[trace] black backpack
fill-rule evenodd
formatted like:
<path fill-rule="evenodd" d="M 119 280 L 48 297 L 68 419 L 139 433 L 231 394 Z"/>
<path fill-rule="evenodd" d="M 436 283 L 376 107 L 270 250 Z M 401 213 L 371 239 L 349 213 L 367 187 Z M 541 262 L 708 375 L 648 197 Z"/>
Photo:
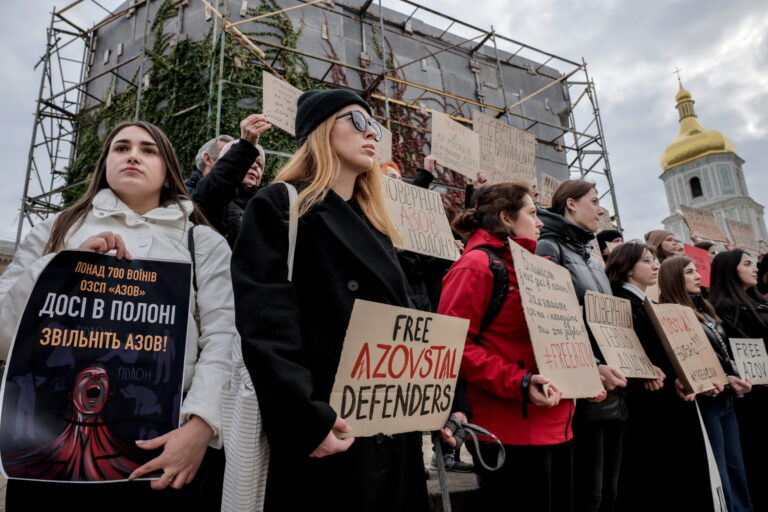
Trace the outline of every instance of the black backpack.
<path fill-rule="evenodd" d="M 494 247 L 485 245 L 473 248 L 472 250 L 479 250 L 485 253 L 489 256 L 489 268 L 493 276 L 493 284 L 491 300 L 485 313 L 482 319 L 478 333 L 474 336 L 473 341 L 478 344 L 480 336 L 498 315 L 507 297 L 509 288 L 508 273 L 505 262 Z"/>

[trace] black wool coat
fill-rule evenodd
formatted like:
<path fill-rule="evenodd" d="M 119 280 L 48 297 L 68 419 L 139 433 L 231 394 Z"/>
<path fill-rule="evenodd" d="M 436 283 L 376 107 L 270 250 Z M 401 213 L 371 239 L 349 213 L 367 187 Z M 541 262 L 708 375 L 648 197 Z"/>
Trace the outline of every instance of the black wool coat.
<path fill-rule="evenodd" d="M 634 329 L 649 359 L 666 374 L 664 386 L 661 390 L 651 392 L 644 389 L 641 379 L 629 379 L 626 396 L 629 415 L 622 454 L 617 509 L 631 512 L 660 509 L 659 496 L 664 496 L 664 510 L 712 510 L 711 492 L 708 488 L 708 471 L 703 437 L 694 403 L 681 400 L 675 393 L 675 370 L 650 319 L 639 297 L 624 288 L 614 288 L 614 295 L 629 300 L 632 308 Z M 686 471 L 682 471 L 674 461 L 686 460 Z M 679 490 L 688 488 L 689 492 L 683 493 Z M 648 492 L 651 487 L 655 492 Z"/>
<path fill-rule="evenodd" d="M 251 165 L 259 155 L 258 149 L 247 141 L 240 139 L 219 159 L 208 174 L 202 177 L 197 170 L 185 183 L 187 190 L 192 200 L 196 203 L 212 226 L 225 238 L 232 248 L 240 231 L 245 206 L 256 191 L 258 187 L 246 187 L 242 182 Z"/>
<path fill-rule="evenodd" d="M 333 191 L 299 220 L 292 282 L 287 282 L 288 225 L 288 197 L 285 185 L 277 183 L 259 191 L 246 207 L 241 232 L 232 255 L 232 274 L 236 308 L 236 322 L 242 341 L 244 359 L 258 396 L 271 453 L 265 507 L 271 510 L 293 510 L 325 503 L 337 510 L 425 510 L 427 499 L 419 433 L 358 438 L 347 452 L 318 459 L 308 457 L 330 431 L 337 415 L 328 403 L 353 305 L 356 298 L 410 308 L 408 288 L 390 240 L 368 222 L 355 200 L 345 201 Z"/>

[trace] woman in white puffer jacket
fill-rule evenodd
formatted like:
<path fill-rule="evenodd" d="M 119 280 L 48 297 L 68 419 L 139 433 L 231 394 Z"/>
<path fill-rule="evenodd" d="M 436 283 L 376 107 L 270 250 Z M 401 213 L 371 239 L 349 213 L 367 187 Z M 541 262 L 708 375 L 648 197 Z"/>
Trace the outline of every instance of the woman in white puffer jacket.
<path fill-rule="evenodd" d="M 0 279 L 0 358 L 6 359 L 15 331 L 37 277 L 57 252 L 64 249 L 88 249 L 101 253 L 114 251 L 117 258 L 157 258 L 167 260 L 191 261 L 187 232 L 196 224 L 207 224 L 204 218 L 187 197 L 178 161 L 169 140 L 157 127 L 145 122 L 129 122 L 118 125 L 108 136 L 90 185 L 82 198 L 69 208 L 34 227 L 18 248 L 13 261 Z M 229 266 L 231 253 L 226 240 L 206 225 L 201 225 L 193 230 L 197 289 L 196 298 L 200 316 L 199 330 L 192 314 L 196 305 L 192 295 L 187 331 L 181 427 L 141 444 L 141 448 L 162 450 L 160 455 L 134 471 L 130 478 L 137 478 L 153 471 L 163 471 L 163 477 L 151 483 L 152 489 L 181 488 L 192 482 L 209 447 L 222 447 L 222 429 L 219 399 L 222 385 L 230 375 L 232 346 L 237 337 L 234 320 L 234 306 Z M 189 485 L 184 492 L 153 492 L 147 482 L 118 483 L 84 486 L 15 480 L 8 485 L 8 510 L 14 510 L 14 505 L 30 510 L 49 504 L 56 506 L 80 501 L 78 508 L 86 507 L 79 497 L 92 501 L 104 491 L 111 501 L 127 508 L 138 505 L 143 511 L 184 506 L 184 500 L 189 498 L 189 505 L 198 510 L 210 496 L 202 496 Z M 208 479 L 220 479 L 222 475 L 207 475 Z"/>

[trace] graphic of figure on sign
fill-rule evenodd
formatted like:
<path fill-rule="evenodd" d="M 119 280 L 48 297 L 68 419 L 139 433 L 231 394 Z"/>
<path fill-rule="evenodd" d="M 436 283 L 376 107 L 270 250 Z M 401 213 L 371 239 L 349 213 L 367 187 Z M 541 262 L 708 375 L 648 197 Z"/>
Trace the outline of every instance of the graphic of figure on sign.
<path fill-rule="evenodd" d="M 110 378 L 106 370 L 99 366 L 88 366 L 76 375 L 71 388 L 71 413 L 64 431 L 54 439 L 31 449 L 3 454 L 4 468 L 9 477 L 45 480 L 84 481 L 118 480 L 127 478 L 133 470 L 140 466 L 140 449 L 114 435 L 104 420 L 104 410 L 110 398 Z"/>

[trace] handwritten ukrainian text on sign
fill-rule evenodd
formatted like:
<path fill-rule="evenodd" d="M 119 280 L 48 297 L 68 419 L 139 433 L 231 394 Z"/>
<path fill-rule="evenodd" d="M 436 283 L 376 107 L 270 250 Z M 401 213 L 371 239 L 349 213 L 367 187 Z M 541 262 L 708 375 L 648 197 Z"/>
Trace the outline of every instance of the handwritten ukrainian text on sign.
<path fill-rule="evenodd" d="M 392 132 L 383 126 L 381 126 L 382 132 L 382 136 L 381 140 L 375 143 L 376 147 L 376 153 L 381 163 L 392 161 Z"/>
<path fill-rule="evenodd" d="M 697 247 L 688 244 L 684 244 L 684 254 L 691 259 L 696 266 L 697 271 L 701 276 L 701 286 L 710 287 L 710 283 L 711 265 L 707 251 Z"/>
<path fill-rule="evenodd" d="M 431 256 L 455 261 L 459 255 L 445 211 L 440 194 L 434 191 L 412 185 L 396 179 L 383 176 L 387 202 L 390 215 L 403 241 L 399 248 Z"/>
<path fill-rule="evenodd" d="M 0 454 L 4 473 L 11 478 L 68 482 L 93 482 L 125 480 L 133 470 L 157 455 L 138 448 L 134 441 L 158 437 L 178 427 L 189 311 L 191 267 L 189 263 L 133 259 L 128 261 L 91 252 L 67 250 L 57 254 L 38 277 L 17 329 L 3 383 L 0 425 Z"/>
<path fill-rule="evenodd" d="M 690 234 L 699 238 L 709 240 L 726 242 L 727 238 L 720 228 L 712 212 L 705 210 L 691 207 L 684 205 L 680 205 L 680 211 L 689 229 Z"/>
<path fill-rule="evenodd" d="M 539 204 L 543 206 L 551 206 L 552 202 L 552 197 L 562 181 L 542 172 L 540 176 L 538 189 L 539 195 Z"/>
<path fill-rule="evenodd" d="M 607 363 L 619 369 L 625 377 L 653 379 L 658 377 L 633 328 L 632 310 L 630 301 L 623 298 L 587 291 L 584 300 L 587 323 Z"/>
<path fill-rule="evenodd" d="M 535 174 L 536 138 L 533 134 L 509 125 L 505 122 L 477 111 L 473 111 L 473 131 L 479 135 L 480 156 L 480 168 L 485 174 L 490 184 L 515 181 L 522 182 L 530 186 L 536 182 Z"/>
<path fill-rule="evenodd" d="M 749 251 L 756 255 L 758 254 L 758 243 L 749 224 L 731 219 L 726 219 L 726 223 L 732 239 L 733 243 L 738 247 Z"/>
<path fill-rule="evenodd" d="M 479 168 L 479 136 L 471 130 L 454 121 L 448 115 L 432 110 L 432 129 L 431 150 L 439 164 L 449 168 L 471 179 L 475 179 Z"/>
<path fill-rule="evenodd" d="M 298 98 L 302 94 L 301 90 L 263 70 L 263 107 L 264 113 L 268 115 L 270 123 L 282 129 L 292 135 L 295 135 L 295 122 Z"/>
<path fill-rule="evenodd" d="M 577 297 L 568 270 L 527 251 L 510 239 L 510 247 L 519 284 L 522 303 L 539 373 L 549 378 L 562 392 L 564 398 L 583 398 L 597 396 L 603 389 Z"/>
<path fill-rule="evenodd" d="M 468 320 L 365 301 L 358 299 L 354 305 L 329 404 L 351 427 L 351 435 L 357 437 L 407 432 L 436 430 L 443 427 L 449 415 L 455 391 L 460 362 L 469 324 Z"/>
<path fill-rule="evenodd" d="M 753 385 L 764 385 L 768 384 L 768 353 L 763 339 L 753 339 L 729 338 L 732 351 L 736 364 L 737 369 L 741 378 L 750 380 Z"/>
<path fill-rule="evenodd" d="M 727 383 L 727 379 L 716 355 L 707 338 L 699 321 L 690 307 L 674 304 L 653 304 L 646 300 L 644 305 L 675 369 L 678 377 L 684 385 L 686 393 L 700 393 L 714 388 L 714 382 Z"/>

